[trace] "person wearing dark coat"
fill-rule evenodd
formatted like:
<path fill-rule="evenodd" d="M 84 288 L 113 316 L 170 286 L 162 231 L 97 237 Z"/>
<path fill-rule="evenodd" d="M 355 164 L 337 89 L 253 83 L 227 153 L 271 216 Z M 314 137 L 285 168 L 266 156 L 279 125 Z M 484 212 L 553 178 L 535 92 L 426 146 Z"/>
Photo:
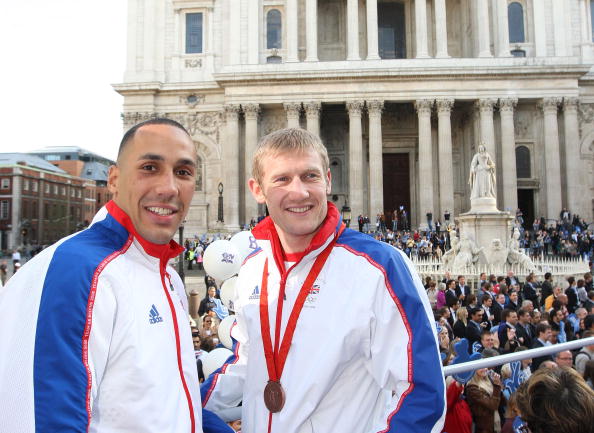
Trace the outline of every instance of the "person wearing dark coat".
<path fill-rule="evenodd" d="M 545 299 L 549 296 L 553 294 L 552 274 L 550 272 L 546 272 L 544 276 L 545 280 L 543 282 L 541 286 L 541 295 L 540 306 L 544 306 Z"/>
<path fill-rule="evenodd" d="M 547 346 L 551 344 L 549 340 L 550 340 L 552 334 L 550 325 L 543 323 L 539 323 L 536 328 L 537 338 L 533 341 L 532 348 L 537 348 Z M 533 363 L 532 361 L 531 368 L 532 372 L 536 371 L 542 363 L 548 360 L 553 360 L 552 354 L 544 356 L 533 358 Z"/>

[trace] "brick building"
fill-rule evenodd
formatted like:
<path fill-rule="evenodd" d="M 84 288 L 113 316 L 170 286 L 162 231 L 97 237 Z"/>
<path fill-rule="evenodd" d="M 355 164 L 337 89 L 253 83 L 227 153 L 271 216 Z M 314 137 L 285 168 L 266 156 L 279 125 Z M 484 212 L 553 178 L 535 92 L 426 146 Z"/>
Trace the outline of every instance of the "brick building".
<path fill-rule="evenodd" d="M 8 250 L 25 245 L 48 245 L 69 234 L 84 227 L 85 188 L 91 189 L 94 182 L 74 176 L 36 156 L 20 153 L 0 153 L 0 250 Z"/>

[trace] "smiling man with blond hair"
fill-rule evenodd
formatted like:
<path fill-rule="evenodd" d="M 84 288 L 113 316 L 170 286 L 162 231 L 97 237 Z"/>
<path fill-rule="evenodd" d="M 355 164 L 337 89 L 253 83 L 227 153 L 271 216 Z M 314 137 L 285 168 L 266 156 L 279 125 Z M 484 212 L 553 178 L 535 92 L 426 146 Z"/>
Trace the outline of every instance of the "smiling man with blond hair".
<path fill-rule="evenodd" d="M 236 283 L 238 298 L 236 303 L 237 323 L 231 334 L 237 341 L 234 356 L 201 386 L 205 407 L 217 413 L 242 403 L 242 431 L 246 433 L 368 432 L 441 432 L 445 411 L 445 391 L 434 322 L 431 309 L 423 287 L 410 262 L 403 253 L 364 234 L 345 228 L 337 208 L 326 200 L 332 189 L 327 151 L 318 137 L 302 129 L 294 128 L 277 131 L 263 138 L 256 152 L 249 187 L 256 201 L 267 206 L 270 215 L 252 230 L 260 248 L 246 259 Z"/>

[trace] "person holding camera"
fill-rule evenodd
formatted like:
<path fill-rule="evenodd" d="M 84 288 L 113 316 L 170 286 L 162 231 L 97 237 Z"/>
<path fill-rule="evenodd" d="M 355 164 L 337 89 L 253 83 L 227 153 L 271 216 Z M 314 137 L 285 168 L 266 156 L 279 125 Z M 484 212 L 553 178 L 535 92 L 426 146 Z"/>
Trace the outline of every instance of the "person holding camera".
<path fill-rule="evenodd" d="M 473 421 L 475 425 L 475 433 L 495 433 L 495 423 L 501 424 L 498 411 L 501 395 L 502 384 L 500 376 L 491 369 L 483 368 L 475 371 L 473 378 L 468 383 L 466 387 L 466 395 L 468 404 L 471 410 Z M 492 349 L 485 349 L 483 352 L 483 357 L 495 356 L 498 353 Z M 490 354 L 491 350 L 495 353 Z"/>

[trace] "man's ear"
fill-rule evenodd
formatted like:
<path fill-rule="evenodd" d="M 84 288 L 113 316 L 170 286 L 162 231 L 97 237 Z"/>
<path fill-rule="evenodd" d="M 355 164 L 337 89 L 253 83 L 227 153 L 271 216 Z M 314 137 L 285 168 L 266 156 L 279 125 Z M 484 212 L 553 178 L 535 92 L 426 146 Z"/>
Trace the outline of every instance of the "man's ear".
<path fill-rule="evenodd" d="M 260 185 L 254 178 L 250 178 L 248 182 L 248 186 L 255 200 L 260 204 L 264 204 L 266 203 L 266 199 L 263 190 Z"/>
<path fill-rule="evenodd" d="M 331 183 L 332 185 L 331 172 L 329 168 L 328 169 L 326 174 L 327 180 L 326 194 L 329 195 L 331 192 Z"/>
<path fill-rule="evenodd" d="M 117 185 L 119 177 L 119 168 L 117 165 L 113 165 L 109 167 L 107 187 L 108 185 L 108 187 L 109 192 L 113 195 L 114 199 L 117 195 L 118 190 Z"/>

